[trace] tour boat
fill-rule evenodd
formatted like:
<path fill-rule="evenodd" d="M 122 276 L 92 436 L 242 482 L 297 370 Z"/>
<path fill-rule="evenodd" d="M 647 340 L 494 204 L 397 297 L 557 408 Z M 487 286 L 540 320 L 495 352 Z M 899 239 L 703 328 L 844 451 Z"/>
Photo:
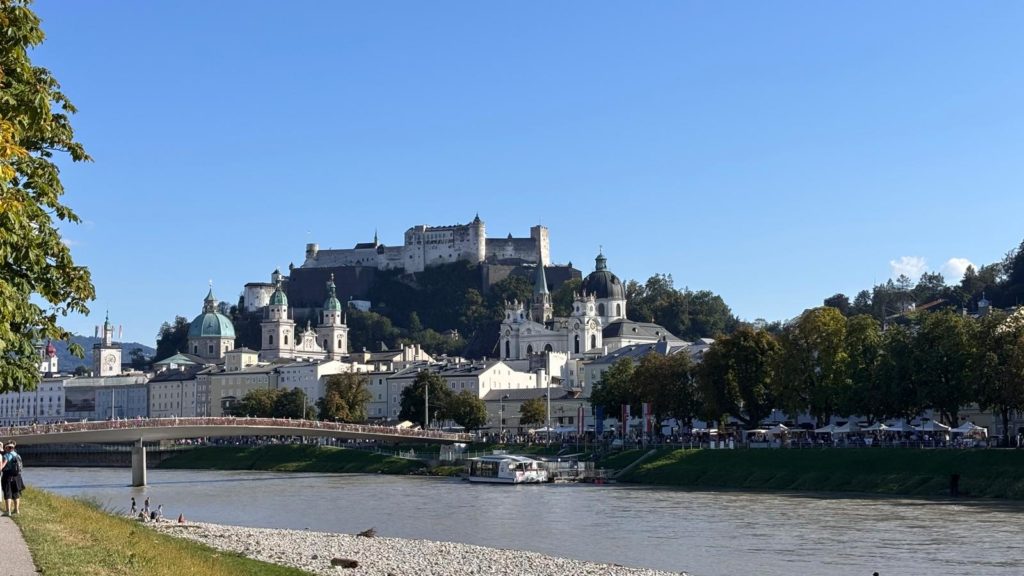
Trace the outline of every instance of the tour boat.
<path fill-rule="evenodd" d="M 543 462 L 528 457 L 504 454 L 494 454 L 469 459 L 466 478 L 471 482 L 504 483 L 512 484 L 531 483 L 544 483 L 549 481 L 548 472 Z"/>

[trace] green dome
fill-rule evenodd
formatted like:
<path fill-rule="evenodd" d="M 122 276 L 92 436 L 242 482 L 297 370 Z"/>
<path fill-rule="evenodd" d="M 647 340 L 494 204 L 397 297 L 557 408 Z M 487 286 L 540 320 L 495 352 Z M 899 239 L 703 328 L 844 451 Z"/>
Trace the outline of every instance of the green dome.
<path fill-rule="evenodd" d="M 336 298 L 336 287 L 334 283 L 334 276 L 332 272 L 326 285 L 327 287 L 329 298 L 325 301 L 324 308 L 325 311 L 341 311 L 342 309 L 340 301 Z"/>
<path fill-rule="evenodd" d="M 191 322 L 188 334 L 188 339 L 197 338 L 211 337 L 218 338 L 236 338 L 235 333 L 232 323 L 229 318 L 221 314 L 214 312 L 204 312 L 198 316 Z"/>
<path fill-rule="evenodd" d="M 274 306 L 283 306 L 287 307 L 288 303 L 287 297 L 282 289 L 280 279 L 276 283 L 276 289 L 272 294 L 269 301 L 269 305 Z"/>

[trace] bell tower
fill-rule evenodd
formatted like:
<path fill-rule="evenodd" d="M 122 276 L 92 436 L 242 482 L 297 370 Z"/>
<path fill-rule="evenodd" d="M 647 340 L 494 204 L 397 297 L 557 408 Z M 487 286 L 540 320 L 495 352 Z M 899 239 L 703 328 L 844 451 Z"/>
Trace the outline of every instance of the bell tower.
<path fill-rule="evenodd" d="M 321 322 L 317 329 L 317 335 L 321 346 L 327 354 L 328 359 L 336 359 L 348 353 L 348 330 L 341 304 L 336 295 L 336 289 L 333 272 L 327 283 L 328 297 L 324 304 Z"/>

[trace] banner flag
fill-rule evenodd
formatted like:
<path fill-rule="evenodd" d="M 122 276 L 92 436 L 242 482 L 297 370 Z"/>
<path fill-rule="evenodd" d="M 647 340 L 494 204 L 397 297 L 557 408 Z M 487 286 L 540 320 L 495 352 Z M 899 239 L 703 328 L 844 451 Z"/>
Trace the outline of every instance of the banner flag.
<path fill-rule="evenodd" d="M 651 406 L 649 402 L 643 402 L 642 405 L 642 429 L 645 434 L 649 434 L 650 430 Z"/>
<path fill-rule="evenodd" d="M 604 429 L 605 412 L 603 406 L 595 406 L 595 434 L 598 436 L 603 435 Z"/>
<path fill-rule="evenodd" d="M 621 423 L 622 421 L 622 437 L 624 438 L 627 436 L 630 417 L 630 404 L 623 404 L 621 408 L 622 412 Z"/>
<path fill-rule="evenodd" d="M 585 432 L 585 416 L 584 405 L 580 404 L 577 411 L 577 434 L 582 436 Z"/>

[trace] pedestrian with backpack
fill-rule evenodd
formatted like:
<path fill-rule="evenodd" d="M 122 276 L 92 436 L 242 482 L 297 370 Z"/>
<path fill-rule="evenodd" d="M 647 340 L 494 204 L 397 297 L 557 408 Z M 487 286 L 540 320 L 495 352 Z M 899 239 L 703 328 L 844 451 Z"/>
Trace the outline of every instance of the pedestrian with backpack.
<path fill-rule="evenodd" d="M 20 493 L 25 488 L 21 475 L 23 468 L 22 460 L 15 450 L 15 444 L 12 440 L 4 444 L 4 451 L 2 457 L 2 477 L 0 481 L 5 502 L 5 510 L 4 515 L 16 515 L 20 513 Z"/>

